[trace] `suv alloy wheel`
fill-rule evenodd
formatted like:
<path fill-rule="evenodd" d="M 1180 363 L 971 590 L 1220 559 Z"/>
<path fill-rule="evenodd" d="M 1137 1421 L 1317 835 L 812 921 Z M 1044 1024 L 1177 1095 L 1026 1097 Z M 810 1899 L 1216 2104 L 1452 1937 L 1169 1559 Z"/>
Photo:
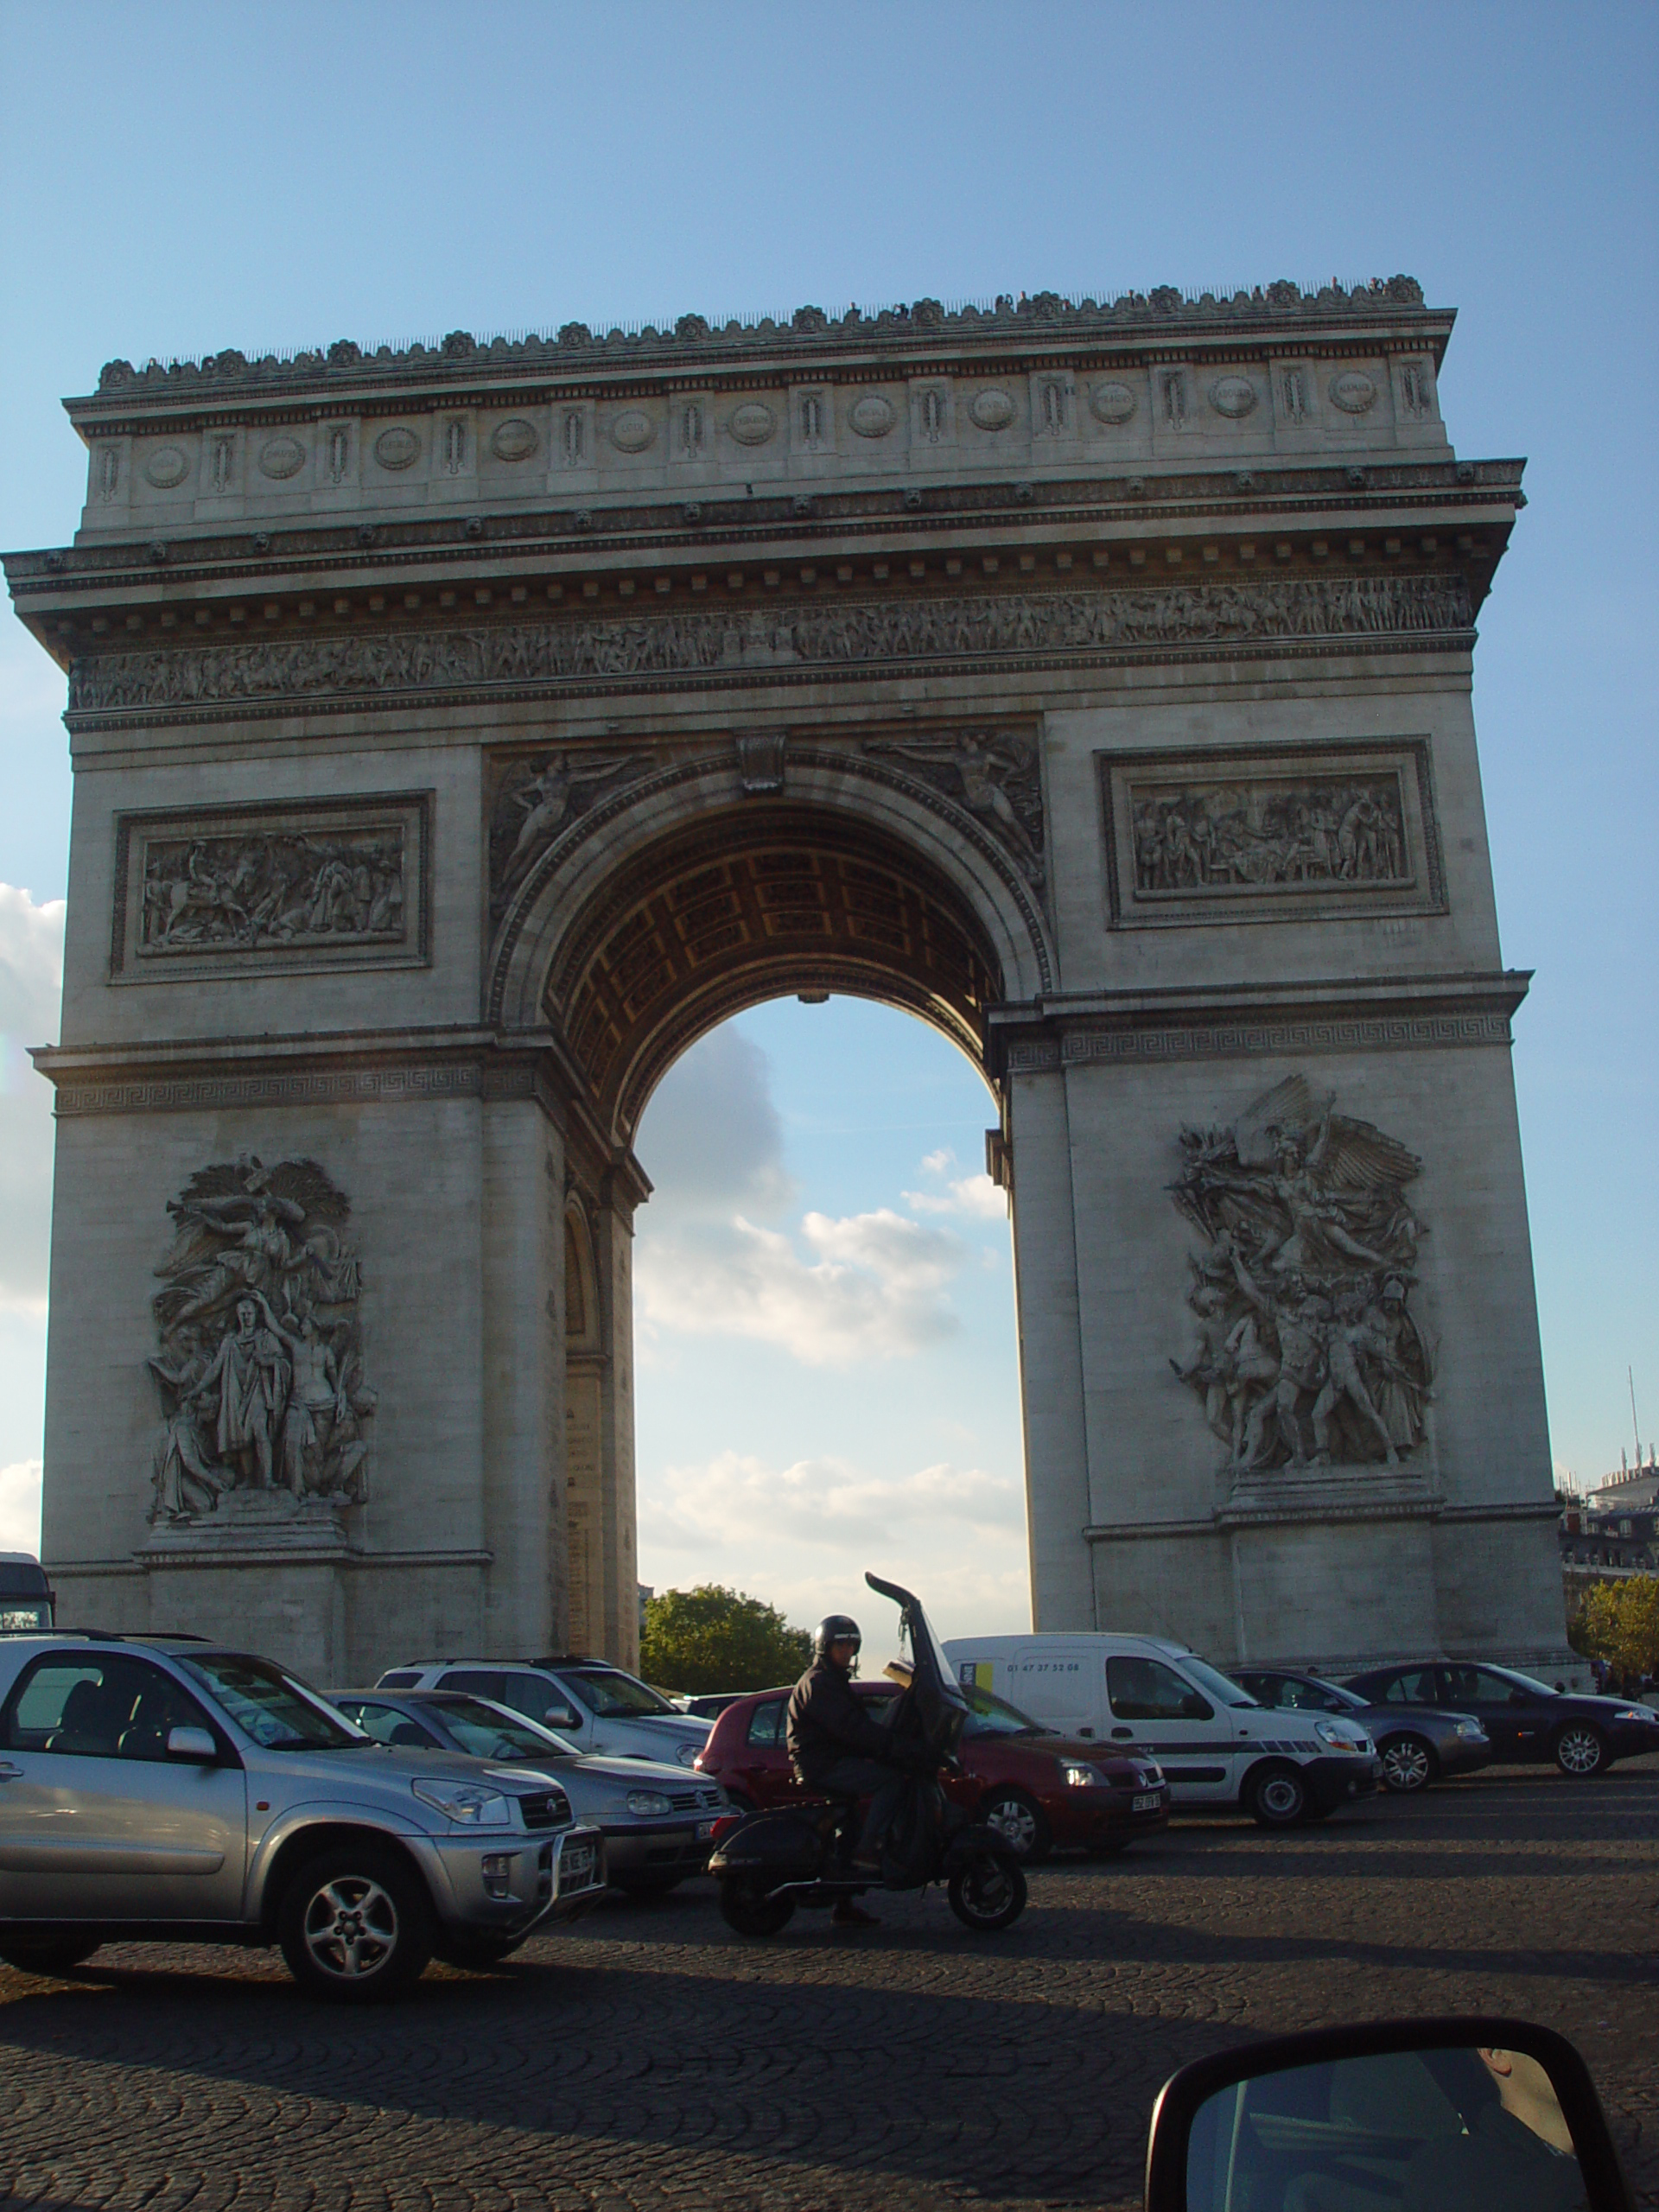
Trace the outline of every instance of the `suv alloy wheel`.
<path fill-rule="evenodd" d="M 419 1977 L 432 1954 L 433 1936 L 426 1898 L 416 1876 L 389 1852 L 367 1843 L 335 1845 L 308 1861 L 289 1880 L 279 1910 L 277 1926 L 281 1948 L 291 1973 L 311 1993 L 348 2003 L 373 2002 L 397 1994 Z"/>

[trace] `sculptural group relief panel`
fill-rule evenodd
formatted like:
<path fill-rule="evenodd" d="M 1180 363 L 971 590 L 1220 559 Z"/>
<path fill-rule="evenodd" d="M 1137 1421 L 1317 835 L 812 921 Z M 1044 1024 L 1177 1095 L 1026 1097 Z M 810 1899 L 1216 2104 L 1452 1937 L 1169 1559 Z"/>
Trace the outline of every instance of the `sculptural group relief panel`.
<path fill-rule="evenodd" d="M 1467 582 L 1450 574 L 1319 575 L 1200 584 L 1165 584 L 1013 593 L 991 589 L 944 597 L 896 595 L 829 604 L 814 599 L 771 608 L 735 606 L 654 614 L 578 615 L 452 629 L 102 653 L 77 658 L 71 667 L 68 709 L 73 727 L 81 717 L 192 719 L 232 705 L 245 713 L 296 701 L 433 700 L 449 692 L 494 689 L 516 697 L 547 689 L 648 688 L 659 677 L 686 685 L 851 677 L 930 664 L 999 666 L 1084 664 L 1224 649 L 1229 655 L 1339 638 L 1375 645 L 1394 637 L 1422 645 L 1441 638 L 1465 644 L 1473 613 Z"/>
<path fill-rule="evenodd" d="M 235 1529 L 241 1541 L 283 1529 L 306 1513 L 329 1521 L 367 1497 L 368 1433 L 378 1396 L 366 1379 L 359 1308 L 361 1279 L 357 1249 L 346 1235 L 351 1205 L 316 1161 L 290 1158 L 268 1168 L 254 1155 L 201 1168 L 167 1208 L 176 1226 L 173 1247 L 156 1269 L 164 1286 L 151 1299 L 159 1348 L 148 1363 L 162 1413 L 150 1460 L 152 1524 L 165 1530 Z"/>
<path fill-rule="evenodd" d="M 1446 899 L 1427 741 L 1418 738 L 1355 744 L 1217 748 L 1184 754 L 1144 753 L 1098 754 L 1110 925 L 1120 928 L 1445 911 Z"/>
<path fill-rule="evenodd" d="M 131 982 L 338 967 L 424 964 L 428 958 L 429 791 L 327 803 L 301 800 L 118 817 L 111 981 Z"/>
<path fill-rule="evenodd" d="M 1189 1255 L 1189 1342 L 1169 1365 L 1192 1391 L 1236 1478 L 1276 1467 L 1400 1465 L 1426 1452 L 1436 1354 L 1415 1311 L 1422 1227 L 1406 1195 L 1422 1164 L 1404 1145 L 1369 1122 L 1337 1113 L 1334 1093 L 1317 1099 L 1304 1076 L 1293 1074 L 1255 1099 L 1229 1125 L 1181 1129 L 1179 1170 L 1169 1187 L 1175 1206 L 1204 1240 L 1199 1253 Z"/>

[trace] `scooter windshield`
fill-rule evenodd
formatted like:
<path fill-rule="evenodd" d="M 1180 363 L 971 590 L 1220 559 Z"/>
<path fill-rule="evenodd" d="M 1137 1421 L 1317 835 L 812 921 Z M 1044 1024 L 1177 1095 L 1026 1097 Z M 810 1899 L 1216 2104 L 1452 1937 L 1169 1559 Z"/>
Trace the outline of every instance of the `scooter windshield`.
<path fill-rule="evenodd" d="M 911 1637 L 913 1662 L 918 1674 L 931 1675 L 930 1687 L 942 1700 L 960 1708 L 965 1717 L 968 1709 L 936 1633 L 918 1599 L 906 1590 L 867 1572 L 865 1578 L 868 1586 L 899 1605 Z"/>

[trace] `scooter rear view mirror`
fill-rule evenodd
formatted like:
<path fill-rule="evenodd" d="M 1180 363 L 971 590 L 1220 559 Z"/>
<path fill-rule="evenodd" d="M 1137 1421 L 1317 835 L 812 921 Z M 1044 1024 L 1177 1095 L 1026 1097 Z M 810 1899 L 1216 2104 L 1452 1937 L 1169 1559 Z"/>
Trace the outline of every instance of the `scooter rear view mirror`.
<path fill-rule="evenodd" d="M 1248 2046 L 1195 2063 L 1171 2078 L 1154 2109 L 1147 2152 L 1145 2212 L 1634 2212 L 1634 2204 L 1587 2069 L 1573 2046 L 1551 2031 L 1510 2018 L 1458 2017 L 1322 2030 Z"/>

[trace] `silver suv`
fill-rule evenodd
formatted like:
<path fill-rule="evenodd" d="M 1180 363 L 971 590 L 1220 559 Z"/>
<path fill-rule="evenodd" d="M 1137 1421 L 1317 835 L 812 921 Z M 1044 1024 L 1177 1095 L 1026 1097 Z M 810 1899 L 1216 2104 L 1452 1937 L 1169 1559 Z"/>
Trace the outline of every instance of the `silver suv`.
<path fill-rule="evenodd" d="M 340 1718 L 298 1678 L 269 1660 L 183 1639 L 63 1634 L 0 1639 L 0 1957 L 29 1971 L 66 1971 L 110 1940 L 214 1941 L 280 1948 L 295 1978 L 319 1995 L 359 2002 L 390 1995 L 414 1980 L 432 1955 L 480 1969 L 499 1962 L 537 1926 L 595 1900 L 606 1886 L 603 1837 L 575 1823 L 566 1794 L 544 1777 L 438 1751 L 385 1749 Z"/>
<path fill-rule="evenodd" d="M 576 1656 L 557 1656 L 529 1661 L 477 1660 L 410 1661 L 382 1675 L 374 1687 L 382 1690 L 443 1690 L 467 1693 L 509 1707 L 566 1738 L 580 1752 L 691 1766 L 710 1735 L 711 1721 L 682 1713 L 645 1682 L 606 1661 Z"/>

